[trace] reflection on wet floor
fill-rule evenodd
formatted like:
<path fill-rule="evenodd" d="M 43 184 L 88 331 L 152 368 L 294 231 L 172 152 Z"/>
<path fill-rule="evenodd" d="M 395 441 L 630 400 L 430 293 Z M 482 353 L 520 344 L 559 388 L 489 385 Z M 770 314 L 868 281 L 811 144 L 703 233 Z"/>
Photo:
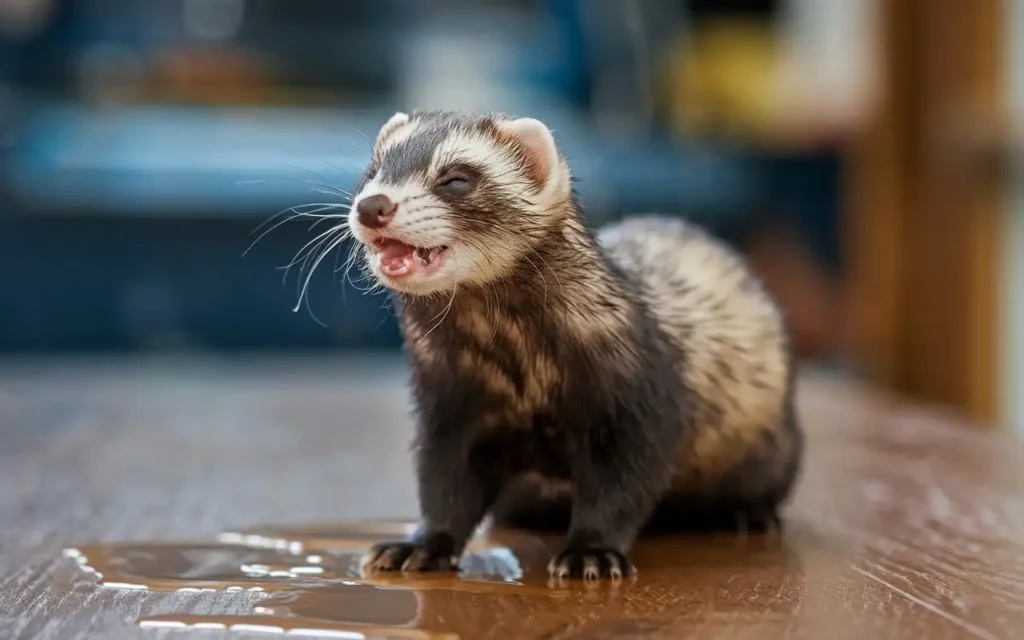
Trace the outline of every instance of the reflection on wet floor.
<path fill-rule="evenodd" d="M 521 532 L 495 530 L 483 532 L 472 542 L 458 574 L 394 574 L 361 576 L 358 559 L 373 541 L 402 538 L 414 525 L 401 522 L 376 522 L 296 529 L 272 528 L 226 533 L 209 542 L 126 542 L 69 549 L 65 553 L 107 588 L 165 591 L 246 591 L 266 594 L 247 616 L 159 615 L 138 620 L 143 627 L 257 631 L 295 636 L 357 638 L 589 637 L 593 634 L 610 637 L 672 631 L 673 625 L 697 616 L 706 632 L 719 621 L 757 620 L 759 624 L 781 623 L 800 606 L 800 565 L 781 536 L 642 539 L 634 554 L 641 571 L 636 580 L 615 582 L 550 581 L 545 566 L 558 541 Z"/>

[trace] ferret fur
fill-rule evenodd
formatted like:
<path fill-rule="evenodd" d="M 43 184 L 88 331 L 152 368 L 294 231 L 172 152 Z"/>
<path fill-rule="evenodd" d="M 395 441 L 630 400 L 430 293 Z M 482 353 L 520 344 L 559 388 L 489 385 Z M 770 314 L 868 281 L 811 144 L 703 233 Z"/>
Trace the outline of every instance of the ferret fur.
<path fill-rule="evenodd" d="M 693 223 L 652 215 L 632 217 L 591 233 L 572 187 L 571 172 L 549 129 L 537 120 L 500 115 L 427 112 L 395 115 L 378 133 L 371 163 L 355 195 L 349 222 L 352 233 L 364 246 L 366 270 L 393 296 L 411 369 L 417 432 L 414 447 L 422 520 L 409 540 L 378 543 L 364 559 L 365 571 L 453 570 L 475 528 L 491 513 L 499 523 L 536 527 L 565 526 L 565 542 L 548 567 L 554 577 L 617 578 L 636 572 L 628 553 L 641 530 L 661 524 L 685 529 L 760 528 L 774 523 L 798 476 L 803 443 L 794 408 L 794 364 L 786 322 L 777 304 L 738 254 Z M 415 247 L 446 247 L 447 257 L 437 273 L 395 279 L 384 276 L 375 261 L 374 241 L 395 238 Z M 356 213 L 361 198 L 384 193 L 397 207 L 389 227 L 377 230 L 362 226 Z M 438 185 L 452 170 L 462 180 L 458 194 Z"/>

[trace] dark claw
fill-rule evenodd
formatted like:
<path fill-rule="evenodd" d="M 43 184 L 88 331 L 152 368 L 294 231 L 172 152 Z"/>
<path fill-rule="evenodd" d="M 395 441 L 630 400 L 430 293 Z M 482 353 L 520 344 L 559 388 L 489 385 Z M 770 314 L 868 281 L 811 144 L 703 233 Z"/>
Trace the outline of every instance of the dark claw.
<path fill-rule="evenodd" d="M 417 547 L 406 560 L 402 566 L 402 571 L 411 572 L 448 572 L 457 570 L 458 566 L 458 557 L 443 555 L 433 553 L 422 547 Z"/>
<path fill-rule="evenodd" d="M 406 572 L 445 572 L 452 571 L 457 569 L 458 558 L 451 556 L 430 551 L 423 545 L 407 542 L 387 542 L 374 545 L 364 557 L 362 564 L 363 573 L 406 571 Z"/>
<path fill-rule="evenodd" d="M 385 542 L 374 545 L 365 555 L 362 561 L 363 572 L 379 572 L 398 571 L 415 550 L 417 546 L 413 543 L 399 542 Z"/>
<path fill-rule="evenodd" d="M 636 573 L 636 568 L 625 555 L 613 549 L 605 548 L 576 548 L 564 550 L 551 560 L 548 567 L 550 574 L 555 577 L 562 578 L 582 578 L 588 580 L 607 579 L 618 580 L 624 577 L 633 577 Z"/>

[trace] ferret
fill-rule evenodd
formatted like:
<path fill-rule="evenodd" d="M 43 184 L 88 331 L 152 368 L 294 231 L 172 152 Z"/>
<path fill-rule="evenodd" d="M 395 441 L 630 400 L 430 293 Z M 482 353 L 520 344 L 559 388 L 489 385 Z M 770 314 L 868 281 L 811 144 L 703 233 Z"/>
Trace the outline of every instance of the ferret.
<path fill-rule="evenodd" d="M 433 111 L 395 114 L 378 130 L 369 166 L 355 192 L 346 221 L 368 276 L 391 294 L 403 335 L 417 423 L 414 450 L 421 519 L 408 539 L 376 543 L 362 559 L 363 571 L 455 571 L 467 542 L 488 516 L 522 524 L 560 504 L 566 536 L 547 568 L 553 578 L 617 579 L 637 574 L 629 554 L 637 535 L 657 521 L 694 526 L 763 528 L 779 522 L 779 507 L 788 499 L 799 472 L 803 441 L 794 408 L 794 363 L 787 326 L 779 307 L 738 253 L 692 222 L 652 215 L 632 216 L 593 232 L 586 223 L 569 166 L 547 125 L 530 117 Z M 521 491 L 529 477 L 549 484 L 534 493 Z"/>

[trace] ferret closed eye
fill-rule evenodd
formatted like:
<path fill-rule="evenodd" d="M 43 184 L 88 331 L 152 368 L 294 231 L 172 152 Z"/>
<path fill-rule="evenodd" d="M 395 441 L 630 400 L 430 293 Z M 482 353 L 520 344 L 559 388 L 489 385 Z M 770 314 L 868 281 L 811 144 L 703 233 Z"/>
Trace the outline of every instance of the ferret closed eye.
<path fill-rule="evenodd" d="M 564 527 L 565 542 L 548 567 L 555 577 L 620 579 L 636 572 L 629 555 L 637 535 L 656 521 L 672 521 L 682 528 L 774 527 L 797 478 L 804 443 L 794 411 L 794 369 L 787 329 L 779 308 L 738 254 L 690 222 L 655 216 L 635 216 L 592 233 L 572 188 L 571 172 L 548 127 L 534 118 L 424 111 L 396 114 L 378 132 L 371 166 L 356 192 L 347 224 L 362 247 L 362 267 L 393 296 L 404 338 L 417 421 L 414 451 L 422 522 L 411 538 L 377 543 L 364 559 L 364 571 L 443 571 L 455 569 L 471 535 L 488 514 L 507 525 Z M 527 477 L 549 488 L 527 498 L 515 491 Z"/>
<path fill-rule="evenodd" d="M 437 186 L 442 189 L 451 194 L 460 195 L 467 193 L 471 189 L 472 185 L 470 178 L 467 175 L 456 172 L 449 172 L 444 174 Z"/>

